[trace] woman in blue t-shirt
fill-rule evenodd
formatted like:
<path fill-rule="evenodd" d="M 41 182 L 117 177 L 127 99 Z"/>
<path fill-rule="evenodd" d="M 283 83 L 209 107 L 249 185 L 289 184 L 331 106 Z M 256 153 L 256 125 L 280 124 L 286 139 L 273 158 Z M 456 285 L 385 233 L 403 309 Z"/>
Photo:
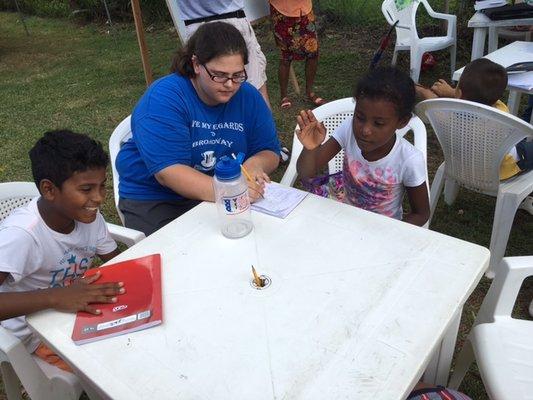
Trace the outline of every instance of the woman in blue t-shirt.
<path fill-rule="evenodd" d="M 243 152 L 246 156 L 244 165 L 257 184 L 253 182 L 249 195 L 253 202 L 262 192 L 264 182 L 269 180 L 268 175 L 277 168 L 279 161 L 279 144 L 272 115 L 261 95 L 254 87 L 246 82 L 247 77 L 244 67 L 248 57 L 245 41 L 237 29 L 223 22 L 212 22 L 200 27 L 174 59 L 170 74 L 153 83 L 138 102 L 132 114 L 131 122 L 133 137 L 123 145 L 117 157 L 116 164 L 120 177 L 119 188 L 119 207 L 124 214 L 126 226 L 143 231 L 147 236 L 193 207 L 201 201 L 214 201 L 213 178 L 214 166 L 220 157 Z"/>

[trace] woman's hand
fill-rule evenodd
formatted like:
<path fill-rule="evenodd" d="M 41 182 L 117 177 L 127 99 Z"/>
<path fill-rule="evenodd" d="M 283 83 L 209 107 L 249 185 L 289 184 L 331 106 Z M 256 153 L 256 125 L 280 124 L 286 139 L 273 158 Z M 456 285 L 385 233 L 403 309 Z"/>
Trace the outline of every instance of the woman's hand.
<path fill-rule="evenodd" d="M 326 129 L 322 122 L 318 122 L 311 110 L 302 110 L 298 116 L 297 121 L 299 129 L 296 132 L 298 138 L 306 150 L 313 150 L 320 146 L 324 141 L 326 137 Z"/>
<path fill-rule="evenodd" d="M 248 185 L 248 193 L 251 203 L 252 203 L 264 197 L 265 184 L 270 182 L 270 178 L 260 167 L 253 164 L 254 163 L 250 163 L 245 167 L 243 164 L 243 172 L 246 178 Z"/>

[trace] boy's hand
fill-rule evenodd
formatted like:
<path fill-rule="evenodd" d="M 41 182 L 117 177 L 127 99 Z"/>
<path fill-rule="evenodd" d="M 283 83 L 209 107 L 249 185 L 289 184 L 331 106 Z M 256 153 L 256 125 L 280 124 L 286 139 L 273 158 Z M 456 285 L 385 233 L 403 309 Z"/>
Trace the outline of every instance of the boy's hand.
<path fill-rule="evenodd" d="M 93 314 L 99 314 L 102 312 L 96 306 L 90 305 L 93 303 L 115 303 L 117 300 L 117 295 L 126 293 L 122 282 L 107 283 L 99 284 L 92 284 L 101 277 L 101 272 L 97 272 L 89 277 L 84 277 L 75 281 L 71 285 L 61 288 L 57 288 L 51 289 L 52 303 L 52 307 L 60 311 L 72 312 L 83 311 Z"/>
<path fill-rule="evenodd" d="M 323 123 L 317 121 L 311 110 L 302 110 L 298 116 L 297 121 L 299 128 L 296 132 L 298 138 L 306 150 L 313 150 L 320 146 L 324 141 L 326 137 L 326 129 Z"/>
<path fill-rule="evenodd" d="M 439 97 L 455 98 L 455 89 L 451 86 L 444 80 L 440 79 L 432 85 L 431 90 Z"/>
<path fill-rule="evenodd" d="M 432 90 L 419 84 L 415 84 L 415 91 L 417 96 L 423 100 L 432 99 L 432 98 L 436 98 L 438 97 L 436 93 Z"/>

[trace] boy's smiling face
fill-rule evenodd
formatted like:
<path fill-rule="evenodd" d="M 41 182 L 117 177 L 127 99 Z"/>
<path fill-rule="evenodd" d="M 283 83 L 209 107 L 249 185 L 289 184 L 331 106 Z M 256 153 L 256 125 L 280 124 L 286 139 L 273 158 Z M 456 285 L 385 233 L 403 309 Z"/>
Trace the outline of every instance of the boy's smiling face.
<path fill-rule="evenodd" d="M 61 233 L 70 233 L 74 227 L 74 220 L 84 223 L 92 223 L 96 218 L 98 211 L 105 199 L 106 190 L 105 186 L 106 180 L 106 168 L 97 168 L 75 173 L 65 181 L 59 188 L 48 180 L 44 180 L 40 183 L 42 198 L 39 204 L 39 210 L 43 218 L 49 227 Z"/>

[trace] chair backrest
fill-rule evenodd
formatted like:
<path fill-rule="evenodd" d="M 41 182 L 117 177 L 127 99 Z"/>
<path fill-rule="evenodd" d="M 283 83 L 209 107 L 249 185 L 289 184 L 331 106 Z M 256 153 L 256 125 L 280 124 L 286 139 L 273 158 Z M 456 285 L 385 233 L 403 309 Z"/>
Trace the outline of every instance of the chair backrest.
<path fill-rule="evenodd" d="M 396 43 L 408 43 L 411 39 L 411 35 L 416 33 L 416 15 L 417 9 L 420 3 L 419 0 L 413 0 L 400 9 L 398 9 L 395 0 L 384 0 L 382 4 L 382 12 L 389 25 L 393 25 L 397 21 L 399 21 L 395 29 L 396 35 Z"/>
<path fill-rule="evenodd" d="M 330 102 L 313 110 L 313 112 L 318 121 L 323 122 L 327 130 L 326 141 L 346 118 L 352 117 L 355 109 L 355 100 L 351 97 Z M 396 132 L 401 138 L 411 130 L 413 133 L 414 146 L 423 152 L 427 165 L 427 137 L 425 127 L 423 123 L 417 116 L 413 116 L 406 127 Z M 290 186 L 294 184 L 297 176 L 296 165 L 297 160 L 303 148 L 295 133 L 293 136 L 293 144 L 290 163 L 280 183 Z M 328 164 L 329 173 L 332 174 L 342 170 L 344 154 L 342 149 Z"/>
<path fill-rule="evenodd" d="M 416 110 L 417 114 L 430 123 L 441 145 L 444 155 L 446 176 L 453 178 L 457 183 L 472 190 L 493 195 L 497 194 L 500 181 L 499 172 L 501 161 L 514 145 L 527 136 L 533 137 L 533 126 L 508 113 L 500 111 L 495 108 L 477 103 L 458 99 L 446 99 L 442 98 L 423 101 L 417 105 Z"/>
<path fill-rule="evenodd" d="M 110 161 L 112 170 L 113 182 L 113 190 L 114 200 L 118 216 L 124 226 L 124 217 L 122 213 L 119 209 L 119 177 L 115 162 L 118 153 L 122 145 L 132 137 L 131 126 L 131 116 L 128 116 L 115 128 L 109 140 L 109 147 Z"/>
<path fill-rule="evenodd" d="M 0 183 L 0 222 L 4 220 L 11 212 L 11 211 L 28 203 L 33 197 L 39 196 L 39 192 L 36 186 L 33 182 L 9 182 L 5 183 Z"/>

